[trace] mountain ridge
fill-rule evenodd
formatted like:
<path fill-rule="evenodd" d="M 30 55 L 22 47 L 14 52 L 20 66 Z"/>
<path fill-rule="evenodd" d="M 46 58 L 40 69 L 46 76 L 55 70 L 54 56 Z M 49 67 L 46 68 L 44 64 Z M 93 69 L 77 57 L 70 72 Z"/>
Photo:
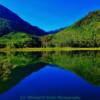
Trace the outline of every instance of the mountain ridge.
<path fill-rule="evenodd" d="M 12 31 L 17 31 L 24 32 L 34 35 L 43 35 L 48 34 L 46 32 L 39 28 L 35 26 L 30 25 L 29 23 L 25 21 L 16 14 L 7 8 L 1 5 L 0 6 L 0 25 L 4 24 L 5 23 L 5 27 L 6 26 L 10 26 L 2 30 L 2 28 L 1 29 L 1 25 L 0 27 L 0 35 L 4 34 L 2 33 L 6 34 L 5 31 L 2 31 L 4 30 L 8 30 L 8 33 Z M 4 20 L 8 21 L 7 22 L 6 24 L 5 21 Z"/>
<path fill-rule="evenodd" d="M 38 43 L 42 44 L 38 46 L 43 47 L 100 47 L 100 14 L 100 10 L 95 11 L 91 12 L 84 17 L 83 18 L 72 25 L 68 27 L 59 29 L 59 30 L 52 31 L 47 33 L 40 29 L 34 26 L 32 26 L 28 23 L 23 20 L 18 16 L 7 8 L 3 7 L 5 6 L 0 5 L 0 35 L 4 35 L 4 36 L 5 37 L 1 37 L 1 39 L 2 40 L 0 45 L 2 45 L 3 41 L 3 38 L 7 37 L 5 35 L 7 34 L 8 34 L 7 36 L 8 38 L 10 35 L 10 39 L 12 37 L 10 33 L 13 32 L 14 37 L 15 35 L 17 36 L 23 41 L 23 36 L 22 36 L 19 34 L 25 33 L 24 36 L 28 37 L 31 33 L 31 38 L 34 38 L 32 39 L 34 40 L 29 42 L 33 45 L 30 46 L 34 47 L 33 44 L 39 45 L 38 44 Z M 3 44 L 6 46 L 7 44 L 8 43 Z M 17 42 L 16 42 L 17 45 L 19 43 Z M 23 48 L 23 43 L 22 44 L 21 48 L 22 46 Z M 9 38 L 8 39 L 8 41 L 10 41 Z M 13 41 L 14 43 L 14 39 L 12 39 Z M 26 43 L 24 40 L 24 44 Z M 16 40 L 18 41 L 18 39 Z M 28 45 L 29 43 L 28 41 Z M 27 33 L 27 36 L 26 35 Z"/>
<path fill-rule="evenodd" d="M 86 16 L 72 25 L 60 31 L 55 34 L 51 34 L 47 36 L 44 36 L 42 40 L 45 42 L 43 42 L 44 47 L 49 47 L 47 46 L 52 47 L 100 47 L 100 10 L 96 10 L 98 11 L 94 11 L 90 13 Z"/>

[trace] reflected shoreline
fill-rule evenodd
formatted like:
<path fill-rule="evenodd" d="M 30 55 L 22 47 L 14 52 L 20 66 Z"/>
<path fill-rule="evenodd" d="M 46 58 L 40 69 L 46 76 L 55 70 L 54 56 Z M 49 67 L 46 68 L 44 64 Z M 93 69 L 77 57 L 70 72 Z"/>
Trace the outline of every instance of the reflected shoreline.
<path fill-rule="evenodd" d="M 94 85 L 95 86 L 100 86 L 100 62 L 99 60 L 100 56 L 100 52 L 98 51 L 75 51 L 63 52 L 65 51 L 59 52 L 55 51 L 49 52 L 44 51 L 40 52 L 0 52 L 0 86 L 2 86 L 2 89 L 0 89 L 0 93 L 9 89 L 17 84 L 26 77 L 32 73 L 36 72 L 41 69 L 45 67 L 47 65 L 51 65 L 51 67 L 53 67 L 52 64 L 53 65 L 60 69 L 68 70 L 72 72 L 81 77 L 85 80 L 90 84 Z"/>

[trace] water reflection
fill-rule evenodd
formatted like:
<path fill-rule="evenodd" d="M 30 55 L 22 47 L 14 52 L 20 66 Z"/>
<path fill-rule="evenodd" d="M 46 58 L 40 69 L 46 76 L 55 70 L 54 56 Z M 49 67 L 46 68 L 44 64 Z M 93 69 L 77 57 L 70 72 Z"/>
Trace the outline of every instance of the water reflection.
<path fill-rule="evenodd" d="M 58 68 L 62 68 L 66 70 L 69 70 L 75 73 L 79 76 L 80 76 L 84 79 L 90 83 L 94 85 L 100 86 L 100 52 L 96 52 L 90 51 L 92 52 L 88 51 L 89 52 L 84 51 L 86 52 L 61 52 L 45 53 L 43 54 L 42 59 L 50 64 L 54 64 L 58 66 L 60 67 Z"/>
<path fill-rule="evenodd" d="M 14 86 L 19 82 L 25 77 L 34 72 L 37 71 L 45 66 L 45 64 L 44 63 L 40 61 L 40 54 L 38 53 L 39 54 L 35 53 L 31 53 L 15 52 L 17 53 L 12 52 L 10 53 L 0 53 L 0 93 L 4 92 Z"/>
<path fill-rule="evenodd" d="M 93 85 L 100 86 L 100 59 L 99 61 L 100 56 L 100 52 L 95 52 L 91 51 L 93 52 L 36 52 L 32 53 L 22 52 L 14 52 L 0 53 L 0 93 L 3 93 L 10 89 L 17 84 L 26 77 L 30 75 L 32 73 L 39 71 L 39 70 L 44 68 L 47 64 L 48 65 L 51 67 L 55 67 L 51 65 L 56 65 L 59 69 L 63 69 L 67 71 L 68 70 L 75 73 L 76 74 L 81 77 L 86 81 Z"/>

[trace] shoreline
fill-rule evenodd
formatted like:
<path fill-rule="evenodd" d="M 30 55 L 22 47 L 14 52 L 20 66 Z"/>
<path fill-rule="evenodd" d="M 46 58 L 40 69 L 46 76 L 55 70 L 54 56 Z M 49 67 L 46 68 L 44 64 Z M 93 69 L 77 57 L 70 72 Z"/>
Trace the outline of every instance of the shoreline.
<path fill-rule="evenodd" d="M 49 48 L 0 48 L 0 52 L 14 51 L 18 51 L 19 52 L 23 51 L 24 52 L 35 52 L 46 51 L 50 52 L 48 51 L 100 51 L 100 47 L 96 48 L 77 48 L 65 47 L 61 47 L 63 48 L 57 47 L 51 48 L 47 47 Z"/>

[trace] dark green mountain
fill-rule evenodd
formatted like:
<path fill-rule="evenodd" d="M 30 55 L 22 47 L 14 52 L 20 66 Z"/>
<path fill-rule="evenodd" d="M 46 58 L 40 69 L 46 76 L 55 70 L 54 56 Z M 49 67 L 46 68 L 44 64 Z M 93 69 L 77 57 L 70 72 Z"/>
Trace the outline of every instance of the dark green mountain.
<path fill-rule="evenodd" d="M 17 15 L 8 9 L 1 5 L 0 6 L 0 35 L 3 35 L 14 31 L 17 32 L 23 32 L 28 33 L 34 35 L 43 35 L 47 33 L 37 27 L 35 26 L 30 25 L 30 24 L 23 20 Z"/>
<path fill-rule="evenodd" d="M 62 30 L 61 31 L 51 35 L 51 34 L 47 36 L 45 36 L 41 38 L 43 42 L 43 46 L 48 47 L 46 46 L 57 47 L 100 47 L 100 10 L 96 11 L 90 13 L 85 17 L 81 20 L 77 22 L 71 26 Z"/>

